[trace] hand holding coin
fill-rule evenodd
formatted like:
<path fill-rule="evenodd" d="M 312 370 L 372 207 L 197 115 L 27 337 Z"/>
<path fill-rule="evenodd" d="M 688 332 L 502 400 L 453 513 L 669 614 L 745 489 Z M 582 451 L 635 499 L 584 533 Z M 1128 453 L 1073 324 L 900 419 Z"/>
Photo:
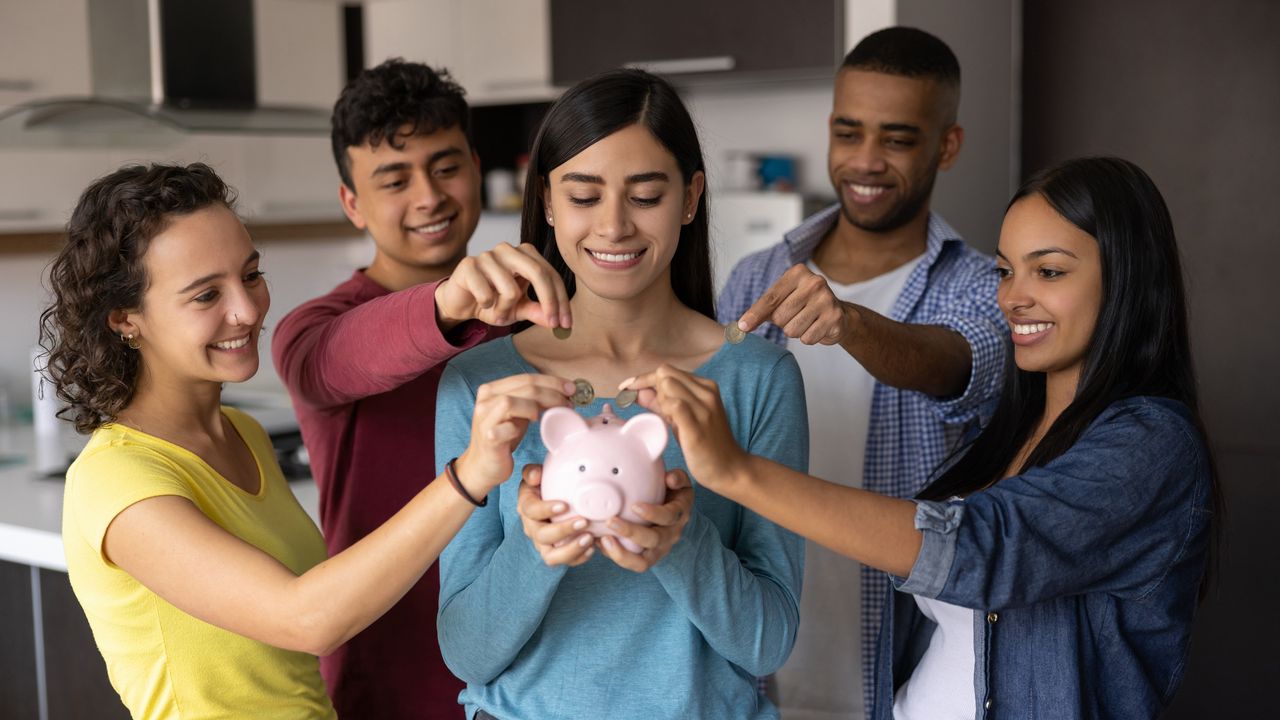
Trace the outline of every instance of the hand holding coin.
<path fill-rule="evenodd" d="M 847 304 L 837 298 L 823 277 L 812 272 L 803 264 L 796 264 L 789 269 L 739 318 L 749 332 L 767 321 L 779 327 L 788 338 L 796 339 L 807 345 L 820 344 L 829 345 L 838 344 L 848 331 Z"/>

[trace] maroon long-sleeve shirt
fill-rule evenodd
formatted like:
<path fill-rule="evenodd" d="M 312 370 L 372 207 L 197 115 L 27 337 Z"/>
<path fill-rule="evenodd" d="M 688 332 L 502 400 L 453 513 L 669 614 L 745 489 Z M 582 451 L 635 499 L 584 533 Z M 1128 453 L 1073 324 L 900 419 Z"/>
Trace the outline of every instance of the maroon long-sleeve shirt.
<path fill-rule="evenodd" d="M 359 272 L 326 295 L 306 303 L 284 316 L 273 333 L 273 361 L 291 395 L 318 488 L 321 525 L 329 554 L 339 553 L 385 522 L 434 478 L 434 429 L 437 385 L 445 364 L 454 354 L 507 331 L 470 321 L 443 335 L 437 325 L 434 301 L 435 282 L 392 293 Z M 372 718 L 377 720 L 459 718 L 462 714 L 456 698 L 464 686 L 446 667 L 439 652 L 436 628 L 439 580 L 434 563 L 421 580 L 385 615 L 319 663 L 337 712 L 345 720 Z"/>

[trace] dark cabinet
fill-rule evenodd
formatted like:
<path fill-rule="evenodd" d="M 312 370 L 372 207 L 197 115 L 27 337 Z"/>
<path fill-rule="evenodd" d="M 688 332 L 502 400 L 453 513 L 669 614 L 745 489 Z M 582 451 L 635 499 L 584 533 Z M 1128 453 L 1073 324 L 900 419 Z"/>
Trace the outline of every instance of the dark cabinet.
<path fill-rule="evenodd" d="M 7 720 L 128 720 L 129 715 L 108 680 L 105 664 L 95 645 L 89 625 L 73 593 L 66 573 L 0 561 L 0 655 L 0 718 Z"/>
<path fill-rule="evenodd" d="M 659 74 L 694 81 L 722 78 L 749 80 L 831 76 L 843 55 L 843 0 L 794 0 L 785 3 L 774 0 L 654 0 L 644 3 L 618 3 L 595 0 L 550 0 L 552 67 L 553 84 L 567 86 L 601 71 L 628 65 L 641 66 Z"/>

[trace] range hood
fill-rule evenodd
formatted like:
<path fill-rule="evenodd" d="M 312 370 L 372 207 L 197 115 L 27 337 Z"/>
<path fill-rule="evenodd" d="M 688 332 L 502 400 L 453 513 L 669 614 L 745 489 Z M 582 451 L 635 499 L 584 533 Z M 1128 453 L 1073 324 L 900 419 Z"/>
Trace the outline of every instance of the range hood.
<path fill-rule="evenodd" d="M 188 132 L 303 135 L 329 133 L 329 108 L 258 106 L 253 0 L 87 0 L 92 95 L 87 97 L 55 97 L 28 102 L 0 112 L 0 141 L 7 145 L 91 145 L 110 140 L 156 144 Z"/>

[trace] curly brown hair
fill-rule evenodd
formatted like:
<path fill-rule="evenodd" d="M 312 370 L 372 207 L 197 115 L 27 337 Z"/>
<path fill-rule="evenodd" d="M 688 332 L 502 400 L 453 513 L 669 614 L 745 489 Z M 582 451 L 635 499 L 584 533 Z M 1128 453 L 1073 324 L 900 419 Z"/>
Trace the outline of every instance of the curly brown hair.
<path fill-rule="evenodd" d="M 94 182 L 82 194 L 67 226 L 67 242 L 49 266 L 49 279 L 53 301 L 40 316 L 40 344 L 45 352 L 45 375 L 52 381 L 59 399 L 67 405 L 57 415 L 73 422 L 78 432 L 86 434 L 111 421 L 133 398 L 141 365 L 140 357 L 111 328 L 107 321 L 112 310 L 140 308 L 148 283 L 143 260 L 151 239 L 163 231 L 174 217 L 185 215 L 215 204 L 234 209 L 235 193 L 210 167 L 200 162 L 184 166 L 159 164 L 126 166 Z"/>

